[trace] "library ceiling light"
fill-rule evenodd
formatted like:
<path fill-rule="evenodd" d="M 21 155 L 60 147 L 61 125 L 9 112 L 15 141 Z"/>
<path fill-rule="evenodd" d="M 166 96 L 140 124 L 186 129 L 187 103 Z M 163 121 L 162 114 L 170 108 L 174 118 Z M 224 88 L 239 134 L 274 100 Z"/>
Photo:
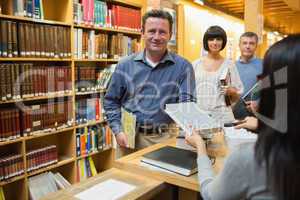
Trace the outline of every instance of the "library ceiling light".
<path fill-rule="evenodd" d="M 194 3 L 201 4 L 199 5 L 204 5 L 204 0 L 194 0 Z"/>

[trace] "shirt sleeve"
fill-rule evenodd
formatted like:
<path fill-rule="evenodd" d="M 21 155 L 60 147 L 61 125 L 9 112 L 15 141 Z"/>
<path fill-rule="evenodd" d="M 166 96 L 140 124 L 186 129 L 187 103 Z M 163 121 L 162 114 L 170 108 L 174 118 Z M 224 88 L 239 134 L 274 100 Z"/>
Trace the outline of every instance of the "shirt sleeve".
<path fill-rule="evenodd" d="M 186 62 L 185 66 L 184 71 L 180 77 L 179 84 L 179 102 L 196 102 L 196 93 L 195 78 L 195 74 L 192 65 L 188 62 Z"/>
<path fill-rule="evenodd" d="M 214 174 L 211 163 L 209 159 L 206 155 L 199 156 L 197 160 L 198 166 L 198 176 L 200 187 L 200 191 L 202 196 L 204 200 L 235 200 L 244 199 L 246 195 L 248 185 L 247 176 L 244 175 L 248 172 L 244 169 L 248 169 L 243 165 L 243 160 L 239 154 L 235 152 L 229 156 L 225 162 L 223 170 L 215 177 Z"/>
<path fill-rule="evenodd" d="M 244 91 L 244 87 L 239 75 L 239 73 L 235 64 L 236 63 L 231 62 L 229 66 L 230 75 L 231 81 L 231 86 L 235 87 L 237 89 L 239 94 L 243 94 Z"/>
<path fill-rule="evenodd" d="M 112 78 L 106 94 L 104 98 L 104 108 L 107 118 L 107 120 L 111 129 L 114 134 L 117 134 L 123 131 L 122 129 L 121 122 L 121 107 L 122 103 L 121 100 L 124 94 L 125 88 L 126 86 L 124 78 L 124 72 L 120 69 L 120 65 L 118 64 L 115 71 L 112 75 Z"/>

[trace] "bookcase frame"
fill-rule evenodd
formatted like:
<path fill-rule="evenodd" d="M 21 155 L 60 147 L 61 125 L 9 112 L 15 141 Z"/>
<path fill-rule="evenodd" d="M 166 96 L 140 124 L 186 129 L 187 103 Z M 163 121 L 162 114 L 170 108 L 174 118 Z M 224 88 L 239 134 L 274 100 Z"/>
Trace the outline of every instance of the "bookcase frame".
<path fill-rule="evenodd" d="M 77 160 L 84 158 L 92 155 L 97 171 L 100 172 L 111 167 L 115 157 L 115 153 L 113 148 L 107 147 L 100 151 L 94 152 L 87 155 L 80 156 L 76 156 L 76 129 L 88 126 L 104 123 L 104 121 L 95 121 L 85 124 L 78 125 L 74 124 L 70 127 L 50 132 L 41 132 L 40 134 L 25 136 L 17 139 L 0 142 L 0 149 L 8 151 L 12 148 L 22 154 L 25 173 L 23 174 L 0 182 L 0 187 L 4 188 L 5 195 L 6 199 L 25 200 L 29 200 L 28 178 L 37 174 L 48 171 L 59 172 L 73 185 L 76 181 Z M 69 27 L 71 36 L 70 41 L 72 54 L 71 58 L 42 58 L 28 57 L 24 58 L 20 57 L 6 58 L 0 57 L 0 63 L 11 62 L 16 62 L 20 63 L 25 62 L 39 62 L 43 63 L 56 62 L 64 62 L 71 67 L 72 81 L 72 92 L 69 94 L 54 95 L 50 96 L 34 97 L 16 100 L 0 101 L 0 107 L 19 102 L 25 102 L 40 101 L 49 99 L 66 98 L 71 98 L 73 103 L 73 119 L 75 119 L 75 101 L 77 95 L 86 95 L 105 92 L 105 90 L 82 92 L 75 92 L 75 66 L 79 63 L 92 63 L 90 64 L 100 63 L 105 65 L 118 62 L 118 59 L 75 59 L 74 56 L 73 32 L 74 28 L 79 28 L 98 31 L 106 33 L 120 33 L 137 38 L 141 43 L 141 33 L 139 32 L 109 28 L 96 27 L 83 25 L 78 25 L 73 22 L 73 0 L 43 0 L 45 10 L 44 14 L 45 20 L 36 19 L 24 17 L 13 16 L 12 8 L 13 0 L 4 0 L 0 3 L 2 6 L 2 14 L 0 14 L 0 19 L 9 20 L 19 22 L 24 22 L 62 26 Z M 66 158 L 60 159 L 58 163 L 30 172 L 26 172 L 26 154 L 30 148 L 36 146 L 41 140 L 49 140 L 49 143 L 58 145 L 59 150 L 68 156 Z M 132 8 L 139 9 L 143 14 L 144 10 L 142 5 L 124 0 L 106 0 L 114 4 L 128 6 Z"/>

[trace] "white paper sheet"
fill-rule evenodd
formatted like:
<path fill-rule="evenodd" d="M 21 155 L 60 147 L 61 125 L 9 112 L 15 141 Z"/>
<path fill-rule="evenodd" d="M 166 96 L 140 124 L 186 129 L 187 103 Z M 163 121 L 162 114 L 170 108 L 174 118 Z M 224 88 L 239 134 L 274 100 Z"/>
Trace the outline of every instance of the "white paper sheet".
<path fill-rule="evenodd" d="M 96 185 L 75 195 L 75 197 L 81 200 L 100 200 L 98 199 L 105 200 L 114 200 L 120 198 L 128 193 L 132 191 L 136 188 L 136 186 L 117 180 L 113 179 L 109 179 Z"/>
<path fill-rule="evenodd" d="M 220 128 L 220 127 L 215 120 L 211 117 L 204 111 L 200 109 L 196 103 L 192 102 L 183 102 L 185 103 L 167 104 L 166 103 L 166 107 L 165 112 L 183 129 L 186 133 L 191 134 L 193 128 L 198 129 L 209 129 Z"/>

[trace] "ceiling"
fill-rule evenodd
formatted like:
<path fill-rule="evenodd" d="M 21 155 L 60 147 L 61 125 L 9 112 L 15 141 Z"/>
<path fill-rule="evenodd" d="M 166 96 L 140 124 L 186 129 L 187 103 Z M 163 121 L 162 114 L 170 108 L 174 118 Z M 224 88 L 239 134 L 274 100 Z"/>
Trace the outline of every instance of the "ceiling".
<path fill-rule="evenodd" d="M 264 0 L 263 3 L 264 25 L 272 29 L 285 34 L 300 33 L 300 22 L 299 24 L 300 16 L 300 11 L 294 11 L 296 10 L 286 3 L 287 0 Z M 205 4 L 209 5 L 233 15 L 238 17 L 243 18 L 244 14 L 244 0 L 205 0 Z"/>

